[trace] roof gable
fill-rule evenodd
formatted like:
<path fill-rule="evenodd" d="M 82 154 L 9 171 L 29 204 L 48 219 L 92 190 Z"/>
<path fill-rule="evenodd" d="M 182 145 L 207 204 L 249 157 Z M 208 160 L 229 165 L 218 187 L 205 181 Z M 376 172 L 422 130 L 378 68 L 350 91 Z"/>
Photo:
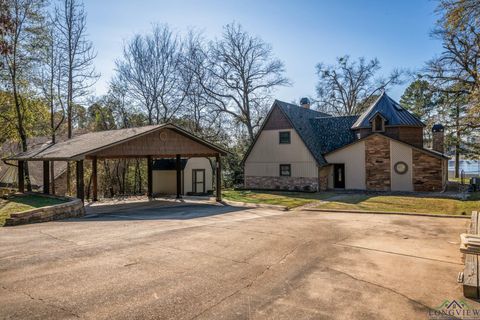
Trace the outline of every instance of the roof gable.
<path fill-rule="evenodd" d="M 351 129 L 367 128 L 371 128 L 371 121 L 376 114 L 380 114 L 385 120 L 388 126 L 404 126 L 425 127 L 424 123 L 414 115 L 388 96 L 384 91 L 380 96 L 358 119 L 353 125 Z"/>

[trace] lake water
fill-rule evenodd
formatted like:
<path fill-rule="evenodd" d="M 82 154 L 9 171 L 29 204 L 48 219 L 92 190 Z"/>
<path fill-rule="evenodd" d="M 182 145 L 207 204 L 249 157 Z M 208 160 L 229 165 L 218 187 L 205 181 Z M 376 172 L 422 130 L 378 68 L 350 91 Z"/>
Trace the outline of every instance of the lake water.
<path fill-rule="evenodd" d="M 460 173 L 463 169 L 465 173 L 466 174 L 480 174 L 480 161 L 478 160 L 460 160 Z M 455 161 L 453 160 L 449 160 L 448 164 L 448 168 L 449 172 L 454 172 L 455 166 Z"/>

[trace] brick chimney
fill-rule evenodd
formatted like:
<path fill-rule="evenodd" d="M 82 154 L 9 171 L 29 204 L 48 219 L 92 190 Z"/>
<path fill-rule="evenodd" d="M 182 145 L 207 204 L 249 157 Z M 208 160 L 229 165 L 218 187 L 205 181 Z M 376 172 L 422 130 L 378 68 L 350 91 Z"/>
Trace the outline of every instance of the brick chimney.
<path fill-rule="evenodd" d="M 301 98 L 300 103 L 301 106 L 306 109 L 310 109 L 310 100 L 308 98 L 304 97 L 305 98 Z"/>
<path fill-rule="evenodd" d="M 435 124 L 432 128 L 432 149 L 437 152 L 444 153 L 444 129 L 443 125 L 439 124 Z"/>

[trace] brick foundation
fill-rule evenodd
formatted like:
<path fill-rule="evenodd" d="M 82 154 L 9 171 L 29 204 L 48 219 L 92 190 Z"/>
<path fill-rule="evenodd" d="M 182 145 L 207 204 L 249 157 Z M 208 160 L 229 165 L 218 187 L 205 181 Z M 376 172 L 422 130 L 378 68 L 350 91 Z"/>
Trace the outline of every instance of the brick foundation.
<path fill-rule="evenodd" d="M 280 190 L 301 191 L 319 191 L 318 178 L 298 177 L 284 177 L 276 176 L 278 177 L 271 176 L 245 176 L 245 188 L 252 189 L 276 189 Z"/>
<path fill-rule="evenodd" d="M 413 158 L 413 183 L 414 191 L 440 191 L 443 189 L 442 176 L 442 160 L 438 158 L 416 150 L 413 150 L 412 156 Z"/>
<path fill-rule="evenodd" d="M 390 161 L 390 143 L 389 139 L 374 134 L 365 140 L 365 149 L 366 171 L 366 189 L 370 191 L 389 191 L 391 186 Z"/>

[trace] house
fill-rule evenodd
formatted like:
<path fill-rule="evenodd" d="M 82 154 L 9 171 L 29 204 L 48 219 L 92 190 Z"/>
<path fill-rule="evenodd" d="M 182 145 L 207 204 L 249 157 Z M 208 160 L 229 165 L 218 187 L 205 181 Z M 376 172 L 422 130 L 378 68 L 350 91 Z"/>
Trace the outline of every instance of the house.
<path fill-rule="evenodd" d="M 0 187 L 13 188 L 18 186 L 18 173 L 16 164 L 11 163 L 8 161 L 0 161 Z M 67 166 L 65 162 L 54 162 L 54 171 L 53 178 L 54 183 L 49 184 L 51 189 L 54 187 L 56 194 L 61 195 L 66 194 L 66 168 Z M 41 190 L 43 187 L 43 162 L 31 162 L 29 165 L 29 176 L 33 191 L 34 190 Z M 0 155 L 6 155 L 15 154 L 21 151 L 19 143 L 14 141 L 8 141 L 0 145 Z M 43 136 L 41 137 L 33 137 L 28 139 L 27 144 L 29 149 L 41 147 L 50 143 L 50 137 Z"/>
<path fill-rule="evenodd" d="M 213 160 L 209 158 L 201 157 L 203 158 L 184 158 L 180 160 L 181 172 L 181 194 L 186 195 L 198 195 L 213 194 L 213 169 L 215 168 Z M 176 194 L 176 164 L 174 158 L 166 159 L 153 160 L 153 194 L 157 195 L 162 194 Z"/>
<path fill-rule="evenodd" d="M 446 185 L 448 169 L 447 158 L 443 153 L 443 128 L 440 124 L 433 127 L 433 151 L 423 146 L 423 131 L 425 126 L 420 120 L 389 97 L 386 93 L 382 93 L 374 103 L 360 116 L 333 116 L 310 109 L 309 99 L 303 98 L 300 106 L 276 100 L 273 105 L 255 139 L 243 159 L 245 187 L 253 189 L 277 189 L 315 191 L 331 189 L 343 189 L 377 191 L 442 191 Z"/>

